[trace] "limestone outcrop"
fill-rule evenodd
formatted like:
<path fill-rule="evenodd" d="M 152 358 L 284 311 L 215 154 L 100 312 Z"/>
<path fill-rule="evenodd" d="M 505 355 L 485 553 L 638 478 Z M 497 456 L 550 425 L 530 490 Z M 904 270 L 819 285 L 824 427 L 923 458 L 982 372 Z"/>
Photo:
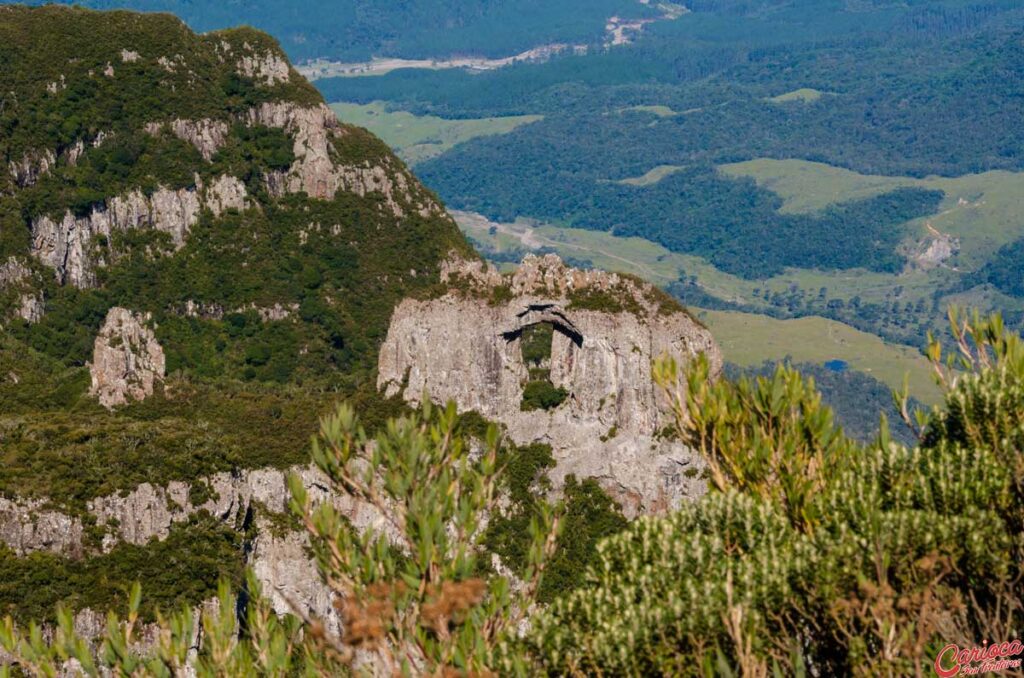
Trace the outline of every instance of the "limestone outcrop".
<path fill-rule="evenodd" d="M 182 247 L 190 229 L 197 222 L 204 204 L 217 215 L 229 208 L 244 209 L 247 204 L 244 184 L 235 177 L 221 176 L 204 188 L 200 183 L 196 187 L 173 190 L 161 187 L 148 197 L 138 189 L 122 196 L 113 197 L 84 217 L 77 217 L 68 210 L 59 221 L 45 215 L 32 221 L 32 253 L 42 262 L 53 269 L 60 283 L 82 288 L 94 287 L 96 283 L 96 267 L 106 264 L 106 257 L 117 254 L 109 250 L 109 238 L 117 231 L 148 228 L 169 234 L 175 248 Z M 98 246 L 101 237 L 108 247 Z"/>
<path fill-rule="evenodd" d="M 0 265 L 0 292 L 6 288 L 20 288 L 22 292 L 18 298 L 14 308 L 15 315 L 31 323 L 40 321 L 45 313 L 45 306 L 41 291 L 33 290 L 31 284 L 32 272 L 24 263 L 15 257 L 11 257 L 7 261 Z"/>
<path fill-rule="evenodd" d="M 31 276 L 31 270 L 21 261 L 15 257 L 10 257 L 7 261 L 0 265 L 0 288 L 2 288 L 20 283 L 27 279 Z"/>
<path fill-rule="evenodd" d="M 223 121 L 206 119 L 198 120 L 191 120 L 175 119 L 170 124 L 170 129 L 177 137 L 194 145 L 206 161 L 210 161 L 215 153 L 224 145 L 229 131 L 227 123 Z"/>
<path fill-rule="evenodd" d="M 302 107 L 290 103 L 270 102 L 249 111 L 248 123 L 284 129 L 293 136 L 295 161 L 287 173 L 273 173 L 267 177 L 268 188 L 273 195 L 302 192 L 319 199 L 331 199 L 340 191 L 347 191 L 363 196 L 373 193 L 381 193 L 387 207 L 395 216 L 402 217 L 409 208 L 423 215 L 442 213 L 438 204 L 425 194 L 420 195 L 413 191 L 414 179 L 391 157 L 381 158 L 378 164 L 367 162 L 357 165 L 348 165 L 337 161 L 332 141 L 346 132 L 331 109 L 325 105 Z"/>
<path fill-rule="evenodd" d="M 164 353 L 153 332 L 146 325 L 150 318 L 119 307 L 111 308 L 95 341 L 93 359 L 90 366 L 91 384 L 90 393 L 98 398 L 100 403 L 108 408 L 126 404 L 132 400 L 142 400 L 151 395 L 157 382 L 162 380 L 165 374 L 166 363 Z"/>
<path fill-rule="evenodd" d="M 225 522 L 236 525 L 255 519 L 254 539 L 247 550 L 247 564 L 251 566 L 277 613 L 300 611 L 323 621 L 329 633 L 340 634 L 341 624 L 331 591 L 323 582 L 310 553 L 308 537 L 303 532 L 273 524 L 272 516 L 288 512 L 288 478 L 291 473 L 298 475 L 314 503 L 331 501 L 356 529 L 386 530 L 386 522 L 372 506 L 329 492 L 327 480 L 312 466 L 289 469 L 262 469 L 236 473 L 220 473 L 196 482 L 206 485 L 205 500 L 193 502 L 192 484 L 171 481 L 166 487 L 144 484 L 127 493 L 119 493 L 93 499 L 86 504 L 89 521 L 106 532 L 100 549 L 107 552 L 119 543 L 142 545 L 153 539 L 164 540 L 175 523 L 186 521 L 194 514 L 204 511 Z M 21 556 L 36 552 L 48 552 L 77 559 L 87 552 L 82 517 L 51 509 L 44 500 L 8 499 L 0 497 L 0 542 Z"/>
<path fill-rule="evenodd" d="M 236 66 L 240 74 L 254 80 L 263 85 L 269 86 L 290 81 L 290 68 L 288 62 L 278 53 L 271 51 L 260 52 L 247 43 L 244 43 L 242 49 L 244 53 L 238 59 Z"/>
<path fill-rule="evenodd" d="M 13 500 L 0 497 L 0 541 L 18 555 L 41 551 L 56 553 L 69 556 L 76 556 L 81 554 L 83 546 L 83 526 L 80 519 L 49 508 L 46 502 L 41 500 Z"/>
<path fill-rule="evenodd" d="M 39 294 L 23 294 L 19 299 L 18 305 L 16 311 L 16 315 L 21 318 L 30 323 L 36 323 L 42 320 L 45 314 L 45 303 Z"/>
<path fill-rule="evenodd" d="M 481 262 L 454 261 L 441 273 L 450 290 L 441 297 L 425 300 L 406 299 L 395 309 L 379 361 L 378 388 L 415 404 L 425 392 L 434 402 L 455 401 L 462 411 L 476 411 L 485 418 L 504 424 L 511 439 L 518 444 L 544 442 L 551 445 L 558 465 L 549 475 L 557 488 L 568 474 L 596 478 L 630 515 L 663 511 L 703 492 L 700 459 L 681 444 L 658 435 L 668 422 L 663 400 L 652 378 L 652 360 L 665 353 L 686 361 L 704 353 L 716 374 L 722 363 L 721 353 L 708 331 L 686 312 L 649 285 L 617 274 L 571 269 L 553 254 L 542 258 L 529 256 L 513 274 L 504 276 Z M 549 322 L 554 328 L 550 360 L 550 382 L 568 393 L 566 401 L 550 411 L 522 409 L 524 384 L 531 379 L 519 341 L 526 327 Z"/>
<path fill-rule="evenodd" d="M 16 185 L 20 187 L 26 187 L 34 185 L 56 165 L 57 160 L 53 151 L 47 150 L 45 151 L 25 154 L 20 161 L 9 161 L 9 167 L 10 173 Z"/>

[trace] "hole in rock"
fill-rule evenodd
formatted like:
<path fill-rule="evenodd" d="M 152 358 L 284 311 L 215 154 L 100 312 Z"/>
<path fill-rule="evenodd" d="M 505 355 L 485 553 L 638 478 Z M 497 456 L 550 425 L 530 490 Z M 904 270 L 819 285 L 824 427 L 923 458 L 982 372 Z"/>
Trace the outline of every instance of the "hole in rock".
<path fill-rule="evenodd" d="M 583 337 L 576 338 L 561 327 L 549 322 L 542 322 L 527 326 L 504 336 L 510 341 L 518 339 L 523 360 L 528 372 L 528 379 L 523 385 L 523 393 L 521 409 L 525 411 L 555 409 L 567 399 L 569 394 L 564 388 L 556 387 L 551 380 L 551 367 L 552 345 L 555 331 L 561 332 L 577 343 L 581 343 Z"/>

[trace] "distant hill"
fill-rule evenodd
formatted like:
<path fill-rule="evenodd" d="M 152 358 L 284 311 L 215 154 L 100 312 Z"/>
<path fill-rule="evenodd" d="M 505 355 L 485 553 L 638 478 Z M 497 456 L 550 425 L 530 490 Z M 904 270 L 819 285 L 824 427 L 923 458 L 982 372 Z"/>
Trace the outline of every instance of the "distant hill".
<path fill-rule="evenodd" d="M 396 302 L 438 284 L 441 261 L 453 253 L 473 253 L 438 201 L 384 144 L 361 128 L 342 125 L 311 86 L 293 69 L 275 40 L 250 28 L 197 35 L 176 17 L 55 7 L 1 6 L 0 14 L 0 252 L 0 539 L 17 551 L 59 551 L 58 539 L 77 540 L 70 561 L 53 554 L 24 559 L 0 545 L 0 614 L 50 615 L 57 600 L 102 608 L 124 593 L 104 586 L 102 573 L 123 570 L 145 579 L 158 604 L 196 602 L 213 593 L 219 575 L 238 576 L 243 566 L 242 514 L 177 522 L 169 542 L 99 548 L 105 537 L 116 543 L 120 520 L 145 520 L 135 508 L 99 525 L 89 506 L 102 496 L 121 501 L 131 492 L 162 515 L 231 498 L 199 482 L 175 499 L 147 501 L 145 492 L 218 474 L 227 485 L 243 483 L 247 470 L 308 464 L 307 442 L 321 414 L 341 398 L 356 398 L 370 427 L 396 408 L 376 395 L 373 371 Z M 42 542 L 24 541 L 18 515 L 45 521 L 42 503 L 74 520 Z M 36 601 L 27 602 L 30 582 L 53 581 Z M 287 495 L 279 476 L 276 500 L 280 505 Z"/>
<path fill-rule="evenodd" d="M 243 0 L 239 2 L 193 2 L 189 0 L 86 0 L 72 3 L 97 9 L 129 9 L 147 12 L 172 12 L 199 32 L 249 24 L 276 36 L 290 56 L 297 61 L 316 58 L 363 61 L 375 56 L 414 58 L 436 58 L 465 54 L 495 58 L 513 55 L 546 44 L 600 42 L 609 16 L 639 17 L 656 15 L 656 11 L 634 0 L 557 0 L 551 3 L 538 0 L 418 0 L 396 3 L 383 3 L 372 0 Z M 29 4 L 44 4 L 37 0 Z"/>

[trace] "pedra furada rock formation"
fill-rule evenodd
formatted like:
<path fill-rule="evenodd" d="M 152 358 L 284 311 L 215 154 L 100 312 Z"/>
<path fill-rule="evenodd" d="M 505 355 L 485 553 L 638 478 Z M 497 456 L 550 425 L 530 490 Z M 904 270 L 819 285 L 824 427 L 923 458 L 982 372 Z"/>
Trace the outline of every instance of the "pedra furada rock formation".
<path fill-rule="evenodd" d="M 715 375 L 721 370 L 722 356 L 709 331 L 676 302 L 648 284 L 621 274 L 570 269 L 556 255 L 528 256 L 514 273 L 503 275 L 485 263 L 453 258 L 442 270 L 443 293 L 427 299 L 405 299 L 396 307 L 379 358 L 378 387 L 389 396 L 399 395 L 414 404 L 426 394 L 435 402 L 455 401 L 461 411 L 473 411 L 503 426 L 515 444 L 548 443 L 558 464 L 549 475 L 556 490 L 562 486 L 567 475 L 596 478 L 629 516 L 666 511 L 704 492 L 699 456 L 677 441 L 658 435 L 669 422 L 662 396 L 652 377 L 652 361 L 664 353 L 685 361 L 704 353 Z M 529 328 L 546 324 L 552 328 L 548 377 L 553 388 L 562 390 L 564 401 L 550 409 L 524 409 L 524 388 L 535 376 L 523 355 L 522 339 Z"/>

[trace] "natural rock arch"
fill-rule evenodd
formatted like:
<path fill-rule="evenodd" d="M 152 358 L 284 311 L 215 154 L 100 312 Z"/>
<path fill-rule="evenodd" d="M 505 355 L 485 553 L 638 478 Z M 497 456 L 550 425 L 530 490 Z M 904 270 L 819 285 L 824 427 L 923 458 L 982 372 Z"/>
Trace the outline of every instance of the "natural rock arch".
<path fill-rule="evenodd" d="M 511 342 L 519 339 L 529 327 L 545 323 L 552 325 L 555 331 L 560 332 L 578 347 L 583 347 L 584 338 L 583 334 L 556 303 L 549 304 L 531 304 L 523 311 L 516 315 L 516 321 L 513 327 L 501 333 L 502 337 L 507 341 Z"/>
<path fill-rule="evenodd" d="M 593 477 L 621 503 L 627 515 L 663 511 L 703 492 L 699 456 L 679 442 L 659 436 L 669 417 L 652 375 L 651 363 L 660 355 L 668 353 L 685 362 L 702 353 L 710 360 L 712 376 L 720 370 L 722 357 L 709 332 L 681 306 L 646 283 L 618 274 L 570 269 L 556 257 L 527 257 L 515 272 L 505 275 L 479 261 L 453 261 L 442 272 L 442 281 L 452 285 L 445 293 L 428 299 L 406 299 L 396 307 L 378 362 L 378 389 L 416 404 L 425 393 L 435 402 L 454 401 L 462 411 L 472 411 L 504 425 L 506 434 L 515 444 L 550 443 L 557 464 L 548 475 L 556 491 L 570 473 L 578 478 Z M 521 349 L 524 331 L 542 323 L 553 326 L 551 352 L 544 365 L 528 366 Z M 544 379 L 556 390 L 565 390 L 565 398 L 553 404 L 550 391 L 527 394 L 523 385 Z M 541 410 L 528 406 L 541 402 Z"/>

